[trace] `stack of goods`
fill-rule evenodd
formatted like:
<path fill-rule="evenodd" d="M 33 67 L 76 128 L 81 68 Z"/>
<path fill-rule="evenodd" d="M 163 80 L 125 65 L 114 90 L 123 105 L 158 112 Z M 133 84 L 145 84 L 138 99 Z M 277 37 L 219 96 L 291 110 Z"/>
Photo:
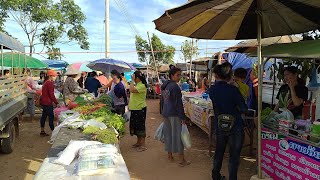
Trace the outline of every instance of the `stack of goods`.
<path fill-rule="evenodd" d="M 115 170 L 117 168 L 118 162 L 118 156 L 119 158 L 118 150 L 115 146 L 108 144 L 98 144 L 94 145 L 90 145 L 85 147 L 80 150 L 79 155 L 79 161 L 76 166 L 76 171 L 77 175 L 81 176 L 86 175 L 84 176 L 93 175 L 112 174 Z"/>

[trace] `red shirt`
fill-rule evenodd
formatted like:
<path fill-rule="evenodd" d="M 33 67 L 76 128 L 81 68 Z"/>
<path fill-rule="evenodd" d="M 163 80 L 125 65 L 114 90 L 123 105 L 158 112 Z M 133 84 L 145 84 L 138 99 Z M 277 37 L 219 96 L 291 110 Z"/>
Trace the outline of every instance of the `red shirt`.
<path fill-rule="evenodd" d="M 42 88 L 41 105 L 53 105 L 53 103 L 58 104 L 58 102 L 54 95 L 54 85 L 53 81 L 47 80 L 44 84 Z"/>

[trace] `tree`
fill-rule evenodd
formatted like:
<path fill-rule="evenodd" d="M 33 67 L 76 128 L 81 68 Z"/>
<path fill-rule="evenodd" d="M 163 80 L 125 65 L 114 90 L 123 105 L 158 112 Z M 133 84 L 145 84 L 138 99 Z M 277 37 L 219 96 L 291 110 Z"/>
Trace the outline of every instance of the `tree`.
<path fill-rule="evenodd" d="M 191 62 L 194 56 L 198 55 L 199 54 L 197 44 L 196 46 L 193 42 L 193 40 L 184 40 L 186 41 L 182 43 L 181 47 L 181 51 L 183 56 L 182 58 L 185 62 L 186 64 L 187 62 L 187 61 Z M 192 72 L 191 74 L 192 70 L 192 65 L 190 62 L 190 77 L 191 79 Z"/>
<path fill-rule="evenodd" d="M 164 44 L 163 44 L 161 40 L 157 35 L 153 34 L 151 38 L 151 42 L 153 47 L 154 52 L 155 55 L 156 65 L 163 64 L 170 64 L 174 63 L 175 48 L 172 46 L 167 46 Z"/>
<path fill-rule="evenodd" d="M 148 51 L 150 51 L 150 47 L 147 41 L 145 40 L 140 36 L 135 36 L 136 40 L 135 43 L 138 56 L 138 58 L 139 62 L 143 62 L 147 63 L 148 66 L 150 64 L 150 60 L 149 55 L 150 55 Z"/>
<path fill-rule="evenodd" d="M 61 60 L 63 56 L 60 51 L 60 48 L 53 48 L 55 47 L 51 48 L 49 47 L 47 52 L 48 54 L 48 58 L 46 59 L 53 60 Z"/>
<path fill-rule="evenodd" d="M 155 57 L 155 61 L 153 61 L 152 52 L 151 53 L 151 48 L 147 40 L 145 40 L 140 36 L 136 36 L 136 39 L 135 43 L 138 56 L 138 60 L 141 62 L 145 62 L 153 67 L 158 66 L 161 64 L 169 64 L 174 63 L 175 48 L 172 46 L 163 44 L 159 37 L 154 34 L 153 34 L 151 38 L 151 44 L 152 44 Z M 140 52 L 143 51 L 145 52 Z"/>
<path fill-rule="evenodd" d="M 27 37 L 29 45 L 30 56 L 34 52 L 37 45 L 42 45 L 42 51 L 47 48 L 47 52 L 54 50 L 60 52 L 60 48 L 55 48 L 55 44 L 64 44 L 76 41 L 82 49 L 89 49 L 88 35 L 86 30 L 82 25 L 86 18 L 80 7 L 74 3 L 74 0 L 61 0 L 55 3 L 53 0 L 8 0 L 0 2 L 0 17 L 10 18 L 19 25 Z M 1 22 L 5 22 L 5 20 L 0 21 L 0 28 L 1 26 Z"/>

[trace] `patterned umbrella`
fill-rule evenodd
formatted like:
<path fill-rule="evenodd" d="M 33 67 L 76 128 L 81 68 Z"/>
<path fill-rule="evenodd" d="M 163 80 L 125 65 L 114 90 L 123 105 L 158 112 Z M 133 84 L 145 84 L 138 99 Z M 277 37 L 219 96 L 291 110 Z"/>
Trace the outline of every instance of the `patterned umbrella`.
<path fill-rule="evenodd" d="M 320 29 L 320 13 L 320 0 L 193 0 L 179 7 L 166 11 L 161 17 L 154 21 L 157 29 L 162 32 L 170 34 L 178 35 L 200 39 L 218 39 L 222 40 L 233 39 L 257 39 L 258 43 L 257 47 L 258 65 L 259 72 L 258 115 L 258 177 L 262 179 L 261 162 L 261 122 L 262 100 L 263 62 L 261 55 L 261 40 L 262 38 L 303 33 L 312 30 Z"/>
<path fill-rule="evenodd" d="M 116 70 L 120 72 L 122 72 L 135 70 L 137 69 L 130 64 L 123 61 L 112 59 L 107 59 L 103 58 L 103 59 L 96 60 L 92 62 L 90 62 L 87 66 L 92 69 L 98 71 L 107 72 L 111 72 L 112 70 Z"/>
<path fill-rule="evenodd" d="M 83 72 L 93 72 L 91 71 L 93 70 L 86 66 L 90 63 L 88 62 L 82 62 L 80 63 L 74 63 L 68 66 L 68 68 L 73 67 L 71 68 L 75 68 L 75 69 L 80 71 Z"/>

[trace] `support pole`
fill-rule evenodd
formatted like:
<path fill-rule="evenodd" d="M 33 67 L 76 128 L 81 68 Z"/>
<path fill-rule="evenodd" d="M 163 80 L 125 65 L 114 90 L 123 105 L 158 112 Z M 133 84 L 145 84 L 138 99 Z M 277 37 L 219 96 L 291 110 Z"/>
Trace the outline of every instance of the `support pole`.
<path fill-rule="evenodd" d="M 109 58 L 110 46 L 110 18 L 109 14 L 110 12 L 110 4 L 109 0 L 105 0 L 105 58 Z"/>
<path fill-rule="evenodd" d="M 18 58 L 18 64 L 19 70 L 19 74 L 22 75 L 21 66 L 21 55 L 20 57 L 21 53 L 19 53 Z"/>
<path fill-rule="evenodd" d="M 152 54 L 153 59 L 155 66 L 157 75 L 158 83 L 160 83 L 160 81 L 158 69 L 155 57 L 153 47 L 151 41 L 149 32 L 147 32 L 149 42 Z"/>
<path fill-rule="evenodd" d="M 258 46 L 257 50 L 258 62 L 258 153 L 257 159 L 258 165 L 258 178 L 262 179 L 261 164 L 261 121 L 262 101 L 262 94 L 263 74 L 263 61 L 261 52 L 261 48 L 262 28 L 262 19 L 260 12 L 258 12 L 257 15 L 257 28 L 258 32 L 257 34 Z M 260 5 L 258 0 L 258 2 L 258 9 Z"/>

